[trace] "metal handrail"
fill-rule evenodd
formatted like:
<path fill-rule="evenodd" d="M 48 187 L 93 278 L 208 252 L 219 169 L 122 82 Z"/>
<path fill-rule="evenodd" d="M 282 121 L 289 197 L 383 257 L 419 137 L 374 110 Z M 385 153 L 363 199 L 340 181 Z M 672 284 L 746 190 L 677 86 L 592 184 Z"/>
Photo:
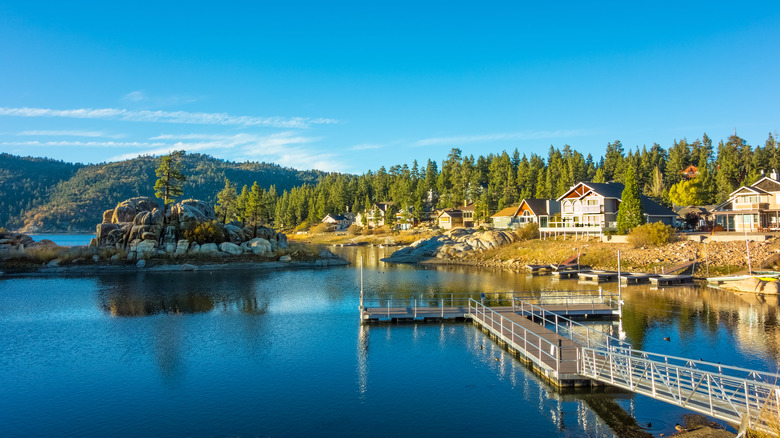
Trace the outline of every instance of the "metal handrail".
<path fill-rule="evenodd" d="M 498 329 L 498 333 L 502 336 L 507 337 L 515 347 L 522 348 L 528 355 L 533 356 L 529 349 L 529 345 L 537 349 L 537 359 L 542 361 L 542 354 L 555 362 L 555 369 L 557 374 L 559 374 L 561 362 L 575 362 L 578 374 L 581 363 L 579 357 L 579 347 L 565 347 L 558 343 L 551 342 L 535 333 L 531 332 L 478 301 L 471 299 L 469 302 L 469 312 L 474 318 L 494 330 Z M 566 350 L 577 350 L 577 358 L 573 360 L 562 360 L 562 352 Z M 529 344 L 529 337 L 531 341 Z M 519 339 L 522 343 L 518 342 Z"/>
<path fill-rule="evenodd" d="M 600 287 L 598 291 L 590 290 L 554 291 L 543 291 L 544 293 L 539 295 L 526 293 L 518 293 L 514 295 L 514 299 L 520 299 L 528 303 L 540 305 L 546 304 L 553 304 L 549 301 L 565 300 L 566 304 L 594 304 L 598 302 L 608 305 L 613 308 L 617 308 L 620 300 L 618 294 L 604 291 Z M 586 292 L 584 294 L 579 292 Z"/>
<path fill-rule="evenodd" d="M 581 373 L 588 377 L 727 421 L 740 423 L 746 415 L 748 427 L 764 430 L 774 434 L 780 414 L 780 389 L 777 385 L 780 376 L 738 368 L 635 350 L 626 353 L 619 351 L 582 347 Z M 721 369 L 737 370 L 748 373 L 747 378 L 724 374 Z M 720 371 L 711 371 L 687 365 L 708 365 Z M 773 378 L 774 382 L 759 381 L 754 377 Z M 650 356 L 664 359 L 663 361 L 650 359 Z"/>
<path fill-rule="evenodd" d="M 515 297 L 515 302 L 519 302 L 519 309 L 522 316 L 538 316 L 554 325 L 556 334 L 562 330 L 568 333 L 568 337 L 572 340 L 586 346 L 590 347 L 594 344 L 606 349 L 612 349 L 616 348 L 631 349 L 631 344 L 614 337 L 608 334 L 591 328 L 585 325 L 558 314 L 519 299 Z M 585 336 L 572 330 L 575 327 L 585 330 Z M 601 338 L 606 338 L 606 344 L 600 341 Z M 514 304 L 515 310 L 518 310 L 518 305 Z M 559 324 L 563 321 L 568 324 Z M 547 319 L 549 315 L 552 319 Z"/>

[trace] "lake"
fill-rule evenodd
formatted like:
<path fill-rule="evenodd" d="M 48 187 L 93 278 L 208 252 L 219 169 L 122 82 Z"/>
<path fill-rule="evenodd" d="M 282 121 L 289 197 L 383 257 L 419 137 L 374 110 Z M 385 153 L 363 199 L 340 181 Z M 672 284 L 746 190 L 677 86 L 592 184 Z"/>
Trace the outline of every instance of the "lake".
<path fill-rule="evenodd" d="M 687 411 L 643 397 L 608 389 L 559 392 L 545 383 L 473 325 L 462 323 L 361 326 L 358 317 L 360 271 L 355 263 L 349 267 L 311 270 L 111 274 L 103 276 L 36 277 L 0 277 L 0 436 L 82 435 L 87 436 L 358 436 L 443 436 L 641 436 L 645 432 L 670 435 Z M 773 372 L 778 369 L 780 341 L 776 297 L 766 302 L 713 289 L 686 287 L 653 290 L 644 285 L 623 288 L 625 302 L 623 328 L 636 348 Z M 393 249 L 334 248 L 352 261 L 364 257 L 364 286 L 367 294 L 409 296 L 431 293 L 469 293 L 595 288 L 569 280 L 553 283 L 550 278 L 460 267 L 425 268 L 386 265 L 378 260 Z M 617 284 L 609 284 L 604 289 L 617 290 Z"/>
<path fill-rule="evenodd" d="M 30 237 L 37 242 L 45 239 L 50 240 L 60 246 L 82 246 L 89 245 L 91 239 L 97 236 L 94 234 L 31 234 Z"/>

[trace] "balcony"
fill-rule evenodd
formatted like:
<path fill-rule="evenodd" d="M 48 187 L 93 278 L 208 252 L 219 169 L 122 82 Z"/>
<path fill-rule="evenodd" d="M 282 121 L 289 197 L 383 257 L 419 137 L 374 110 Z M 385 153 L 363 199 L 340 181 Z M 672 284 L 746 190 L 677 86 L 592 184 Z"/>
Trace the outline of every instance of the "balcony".
<path fill-rule="evenodd" d="M 733 205 L 733 210 L 761 210 L 769 208 L 769 202 L 749 203 L 745 203 L 735 202 L 731 205 Z"/>
<path fill-rule="evenodd" d="M 597 213 L 601 213 L 602 211 L 602 206 L 600 205 L 585 205 L 581 206 L 581 212 L 584 213 L 588 214 Z"/>

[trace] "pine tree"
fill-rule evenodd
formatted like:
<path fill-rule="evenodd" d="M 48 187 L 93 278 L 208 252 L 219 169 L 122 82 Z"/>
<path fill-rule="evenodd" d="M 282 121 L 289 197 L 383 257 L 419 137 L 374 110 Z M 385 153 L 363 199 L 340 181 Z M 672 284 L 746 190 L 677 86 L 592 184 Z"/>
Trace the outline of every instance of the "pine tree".
<path fill-rule="evenodd" d="M 183 194 L 182 185 L 187 179 L 183 174 L 181 160 L 184 157 L 185 151 L 173 151 L 169 154 L 162 157 L 159 166 L 156 170 L 155 173 L 158 178 L 154 186 L 155 196 L 163 200 L 163 218 L 167 210 L 167 206 L 175 200 L 175 198 Z"/>
<path fill-rule="evenodd" d="M 217 203 L 215 206 L 215 213 L 222 218 L 222 222 L 225 224 L 233 220 L 236 215 L 237 211 L 236 209 L 238 196 L 236 192 L 236 187 L 225 177 L 225 188 L 217 194 Z"/>
<path fill-rule="evenodd" d="M 643 209 L 641 202 L 639 188 L 636 182 L 633 166 L 627 166 L 624 175 L 624 189 L 621 195 L 621 202 L 618 209 L 617 222 L 617 233 L 624 234 L 636 227 L 645 223 L 645 218 Z"/>

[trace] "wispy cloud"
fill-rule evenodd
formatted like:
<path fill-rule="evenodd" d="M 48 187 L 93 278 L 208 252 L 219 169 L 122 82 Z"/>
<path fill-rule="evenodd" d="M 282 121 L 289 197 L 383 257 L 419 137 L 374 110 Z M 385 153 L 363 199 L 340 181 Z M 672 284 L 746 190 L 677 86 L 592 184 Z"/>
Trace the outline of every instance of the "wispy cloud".
<path fill-rule="evenodd" d="M 44 141 L 4 142 L 0 143 L 0 145 L 7 146 L 20 146 L 43 147 L 84 147 L 107 148 L 135 147 L 142 148 L 161 146 L 165 145 L 165 143 L 142 142 L 123 142 L 105 141 L 101 142 L 95 141 L 88 142 L 78 141 L 70 141 L 64 140 L 62 141 Z"/>
<path fill-rule="evenodd" d="M 106 138 L 121 138 L 125 135 L 115 134 L 110 134 L 100 131 L 89 131 L 67 130 L 32 130 L 28 131 L 23 131 L 18 133 L 19 136 L 64 136 L 83 137 Z"/>
<path fill-rule="evenodd" d="M 184 95 L 156 96 L 151 96 L 142 90 L 135 90 L 124 95 L 121 100 L 135 104 L 143 102 L 158 107 L 162 107 L 185 104 L 196 102 L 201 99 L 195 97 Z"/>
<path fill-rule="evenodd" d="M 291 118 L 273 117 L 236 116 L 225 113 L 208 113 L 177 111 L 165 111 L 133 110 L 110 108 L 94 109 L 90 108 L 59 110 L 44 108 L 30 108 L 26 107 L 16 108 L 0 107 L 0 116 L 35 117 L 53 117 L 87 119 L 116 120 L 134 122 L 148 122 L 211 125 L 226 125 L 250 127 L 306 128 L 314 124 L 329 124 L 336 123 L 335 119 L 296 117 Z"/>
<path fill-rule="evenodd" d="M 122 100 L 133 102 L 137 102 L 145 100 L 147 98 L 144 92 L 139 90 L 140 91 L 133 91 L 123 96 Z"/>
<path fill-rule="evenodd" d="M 370 150 L 382 149 L 382 146 L 377 144 L 359 144 L 353 146 L 349 149 L 353 151 Z"/>
<path fill-rule="evenodd" d="M 220 150 L 219 156 L 238 161 L 265 161 L 299 169 L 318 169 L 326 171 L 345 171 L 344 163 L 337 159 L 334 154 L 318 152 L 307 146 L 320 141 L 318 137 L 303 136 L 294 131 L 286 131 L 269 135 L 258 135 L 243 133 L 232 135 L 210 134 L 160 134 L 149 140 L 163 140 L 163 142 L 140 152 L 143 155 L 162 155 L 174 150 L 185 150 L 189 152 L 211 152 Z M 139 150 L 111 157 L 110 161 L 133 158 L 140 154 Z"/>
<path fill-rule="evenodd" d="M 412 143 L 416 146 L 447 145 L 455 145 L 468 143 L 487 142 L 506 140 L 533 140 L 557 138 L 563 138 L 576 136 L 587 135 L 587 131 L 583 130 L 557 130 L 555 131 L 530 131 L 511 133 L 498 133 L 477 135 L 465 136 L 438 137 L 422 139 Z"/>

